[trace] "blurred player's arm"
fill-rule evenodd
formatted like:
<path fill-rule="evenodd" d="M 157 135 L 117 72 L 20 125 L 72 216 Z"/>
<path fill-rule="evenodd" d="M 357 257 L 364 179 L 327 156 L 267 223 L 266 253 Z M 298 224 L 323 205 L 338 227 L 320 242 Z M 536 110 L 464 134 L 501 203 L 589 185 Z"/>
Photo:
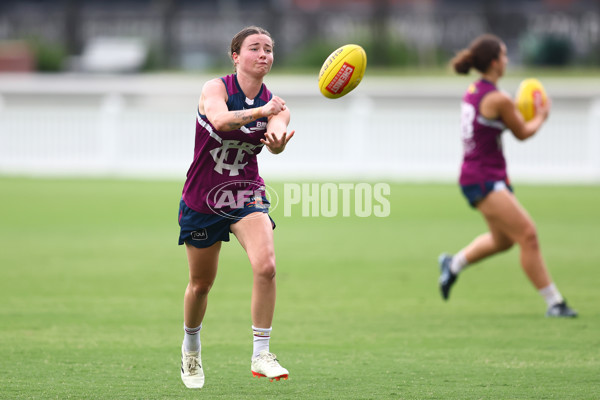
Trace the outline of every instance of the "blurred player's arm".
<path fill-rule="evenodd" d="M 489 119 L 501 118 L 505 125 L 513 134 L 518 140 L 524 140 L 534 135 L 541 127 L 544 122 L 548 117 L 551 103 L 549 99 L 545 104 L 536 104 L 536 112 L 534 118 L 526 122 L 522 115 L 518 110 L 513 100 L 508 94 L 498 91 L 486 95 L 480 106 L 480 111 L 483 116 Z"/>

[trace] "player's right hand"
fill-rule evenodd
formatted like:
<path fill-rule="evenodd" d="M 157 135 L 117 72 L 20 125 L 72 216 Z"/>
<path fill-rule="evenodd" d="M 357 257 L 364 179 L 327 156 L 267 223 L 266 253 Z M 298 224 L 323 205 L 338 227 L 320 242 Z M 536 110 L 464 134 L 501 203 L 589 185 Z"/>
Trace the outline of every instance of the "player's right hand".
<path fill-rule="evenodd" d="M 285 102 L 284 100 L 277 96 L 273 96 L 273 98 L 265 105 L 263 107 L 262 112 L 263 110 L 263 115 L 267 117 L 272 115 L 276 115 L 280 113 L 282 111 L 286 109 Z"/>
<path fill-rule="evenodd" d="M 547 98 L 547 101 L 543 102 L 542 103 L 541 98 L 539 95 L 534 104 L 536 111 L 536 115 L 542 115 L 544 120 L 547 119 L 549 114 L 552 102 L 551 101 L 550 97 Z"/>

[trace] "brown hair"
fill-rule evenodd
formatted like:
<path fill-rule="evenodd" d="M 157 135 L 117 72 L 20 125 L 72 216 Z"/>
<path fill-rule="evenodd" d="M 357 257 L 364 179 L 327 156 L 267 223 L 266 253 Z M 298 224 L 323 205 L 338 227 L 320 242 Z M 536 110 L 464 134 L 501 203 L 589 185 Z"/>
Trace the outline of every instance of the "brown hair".
<path fill-rule="evenodd" d="M 274 41 L 270 34 L 266 29 L 256 26 L 248 26 L 243 29 L 234 36 L 231 42 L 230 51 L 230 58 L 235 53 L 239 54 L 240 52 L 243 41 L 249 36 L 255 34 L 262 34 L 266 35 L 270 38 L 274 47 Z M 234 63 L 234 72 L 236 68 Z"/>
<path fill-rule="evenodd" d="M 468 74 L 470 69 L 474 68 L 481 73 L 485 73 L 488 69 L 492 61 L 498 59 L 500 55 L 502 42 L 501 39 L 494 35 L 490 34 L 484 34 L 472 41 L 468 48 L 460 51 L 457 54 L 450 62 L 455 71 L 460 74 Z"/>

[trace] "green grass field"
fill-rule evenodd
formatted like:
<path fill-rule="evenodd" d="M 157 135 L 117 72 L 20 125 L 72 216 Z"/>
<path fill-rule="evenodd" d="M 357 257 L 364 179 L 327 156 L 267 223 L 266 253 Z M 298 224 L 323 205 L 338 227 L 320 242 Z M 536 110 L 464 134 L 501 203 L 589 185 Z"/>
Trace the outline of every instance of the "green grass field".
<path fill-rule="evenodd" d="M 188 272 L 184 249 L 177 246 L 177 210 L 182 182 L 113 180 L 30 179 L 0 177 L 0 399 L 502 399 L 592 399 L 600 397 L 600 187 L 530 186 L 516 184 L 516 193 L 536 221 L 544 254 L 558 287 L 581 316 L 574 320 L 551 320 L 544 317 L 545 305 L 518 267 L 518 248 L 473 267 L 461 276 L 448 303 L 442 302 L 437 287 L 437 254 L 457 250 L 486 228 L 479 215 L 467 207 L 455 185 L 393 184 L 391 188 L 391 215 L 387 218 L 338 218 L 284 217 L 281 205 L 272 214 L 278 225 L 275 238 L 278 261 L 278 298 L 271 349 L 291 374 L 289 381 L 274 382 L 250 377 L 251 336 L 249 306 L 252 272 L 236 239 L 223 247 L 219 275 L 210 296 L 202 337 L 206 386 L 199 392 L 185 389 L 179 378 L 183 293 Z M 284 185 L 270 182 L 280 193 Z"/>

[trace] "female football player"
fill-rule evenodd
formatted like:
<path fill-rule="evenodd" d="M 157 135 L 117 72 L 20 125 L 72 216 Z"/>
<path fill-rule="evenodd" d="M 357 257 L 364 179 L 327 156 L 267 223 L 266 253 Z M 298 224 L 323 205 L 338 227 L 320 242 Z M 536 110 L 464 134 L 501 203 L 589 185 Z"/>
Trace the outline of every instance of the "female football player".
<path fill-rule="evenodd" d="M 461 114 L 461 125 L 464 154 L 459 183 L 468 202 L 482 214 L 490 230 L 477 237 L 469 244 L 453 256 L 443 253 L 439 258 L 440 274 L 439 285 L 443 299 L 447 300 L 451 289 L 461 271 L 468 266 L 512 247 L 515 243 L 519 246 L 521 266 L 529 279 L 547 303 L 547 317 L 576 317 L 576 312 L 569 308 L 550 276 L 541 253 L 536 228 L 532 219 L 514 195 L 507 174 L 501 143 L 501 133 L 508 128 L 517 139 L 524 140 L 534 135 L 548 117 L 551 102 L 538 102 L 534 118 L 526 122 L 509 96 L 497 88 L 498 81 L 504 74 L 508 61 L 506 45 L 497 37 L 487 34 L 475 39 L 468 48 L 459 52 L 450 63 L 458 74 L 467 74 L 472 67 L 480 73 L 480 78 L 470 85 L 462 99 Z"/>
<path fill-rule="evenodd" d="M 288 372 L 268 349 L 276 299 L 275 260 L 273 237 L 274 223 L 268 214 L 269 204 L 266 197 L 264 183 L 258 172 L 257 155 L 265 147 L 274 154 L 282 153 L 295 132 L 286 132 L 291 115 L 284 100 L 272 94 L 263 83 L 263 78 L 270 70 L 273 63 L 273 41 L 269 33 L 260 27 L 250 26 L 236 34 L 231 43 L 230 54 L 234 67 L 234 74 L 207 81 L 202 90 L 197 111 L 194 157 L 188 172 L 180 203 L 179 216 L 180 231 L 179 244 L 185 244 L 189 269 L 189 280 L 184 298 L 184 337 L 182 347 L 181 379 L 188 388 L 202 388 L 205 379 L 201 359 L 200 333 L 207 306 L 207 297 L 216 277 L 221 244 L 228 241 L 232 232 L 247 253 L 253 272 L 253 283 L 251 305 L 252 328 L 254 344 L 250 370 L 255 377 L 265 376 L 271 379 L 288 378 Z"/>

